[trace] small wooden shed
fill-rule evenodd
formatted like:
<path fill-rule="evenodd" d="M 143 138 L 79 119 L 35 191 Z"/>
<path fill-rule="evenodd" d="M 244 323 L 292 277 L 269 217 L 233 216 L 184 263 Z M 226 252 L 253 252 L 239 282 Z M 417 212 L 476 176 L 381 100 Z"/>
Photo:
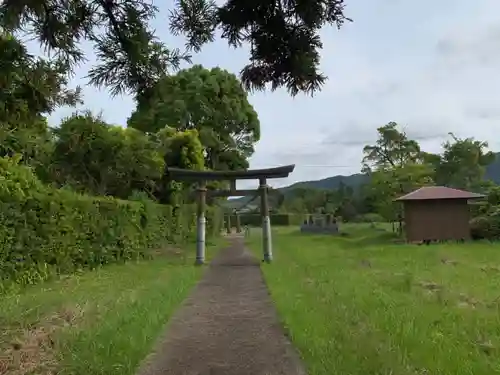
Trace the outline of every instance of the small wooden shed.
<path fill-rule="evenodd" d="M 483 195 L 461 190 L 440 186 L 430 186 L 428 187 L 423 187 L 401 197 L 395 200 L 402 202 L 404 206 L 404 216 L 406 237 L 408 242 L 413 242 L 447 240 L 467 240 L 471 238 L 469 221 L 470 215 L 468 200 L 482 198 L 485 196 Z"/>

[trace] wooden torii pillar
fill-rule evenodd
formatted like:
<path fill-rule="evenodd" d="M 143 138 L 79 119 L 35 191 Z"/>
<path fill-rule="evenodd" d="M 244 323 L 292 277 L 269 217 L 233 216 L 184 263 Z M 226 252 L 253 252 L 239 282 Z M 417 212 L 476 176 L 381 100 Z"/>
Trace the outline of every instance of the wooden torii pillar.
<path fill-rule="evenodd" d="M 271 226 L 268 201 L 268 190 L 267 179 L 276 178 L 286 178 L 294 169 L 296 165 L 289 165 L 285 166 L 266 169 L 234 171 L 201 171 L 172 168 L 168 168 L 168 177 L 173 180 L 184 181 L 194 181 L 198 182 L 197 236 L 196 259 L 195 264 L 200 265 L 205 263 L 205 251 L 206 221 L 205 214 L 206 198 L 207 194 L 214 197 L 245 196 L 260 194 L 261 202 L 261 206 L 263 249 L 263 261 L 270 263 L 273 258 L 272 249 Z M 236 180 L 250 180 L 255 179 L 259 181 L 259 186 L 257 190 L 236 190 Z M 230 181 L 230 190 L 218 190 L 207 192 L 206 185 L 206 181 Z M 230 227 L 230 214 L 228 217 L 228 224 Z"/>

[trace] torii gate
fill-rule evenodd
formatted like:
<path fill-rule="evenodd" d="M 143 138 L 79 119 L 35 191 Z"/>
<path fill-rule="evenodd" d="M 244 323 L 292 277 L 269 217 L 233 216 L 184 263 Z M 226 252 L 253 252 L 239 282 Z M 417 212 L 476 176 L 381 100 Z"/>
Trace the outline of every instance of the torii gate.
<path fill-rule="evenodd" d="M 264 261 L 270 263 L 272 260 L 272 250 L 271 227 L 268 202 L 268 190 L 267 179 L 276 178 L 286 178 L 294 169 L 296 165 L 288 165 L 274 168 L 236 171 L 200 171 L 175 168 L 168 168 L 168 175 L 172 180 L 185 181 L 198 181 L 198 187 L 197 192 L 198 197 L 197 212 L 197 235 L 196 258 L 195 264 L 200 265 L 205 263 L 205 244 L 206 222 L 205 213 L 207 189 L 206 186 L 206 181 L 230 181 L 230 190 L 218 190 L 210 191 L 210 195 L 216 197 L 243 196 L 253 195 L 257 192 L 260 193 L 261 201 L 262 230 L 263 234 L 263 251 Z M 259 189 L 236 190 L 236 180 L 250 180 L 253 179 L 259 179 Z"/>

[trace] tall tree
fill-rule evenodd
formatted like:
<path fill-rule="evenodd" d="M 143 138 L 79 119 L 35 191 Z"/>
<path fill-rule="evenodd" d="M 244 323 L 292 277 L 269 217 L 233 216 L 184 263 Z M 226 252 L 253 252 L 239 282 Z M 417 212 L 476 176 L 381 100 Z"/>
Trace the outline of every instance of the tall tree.
<path fill-rule="evenodd" d="M 0 77 L 0 156 L 12 155 L 17 153 L 22 155 L 22 163 L 39 164 L 50 153 L 50 136 L 44 115 L 49 114 L 57 107 L 63 105 L 73 105 L 79 102 L 80 89 L 70 90 L 66 88 L 67 80 L 66 67 L 59 62 L 52 62 L 30 55 L 20 41 L 5 31 L 0 31 L 0 69 L 2 73 Z"/>
<path fill-rule="evenodd" d="M 478 188 L 484 176 L 486 167 L 495 160 L 495 154 L 487 150 L 488 142 L 479 141 L 472 138 L 457 138 L 450 132 L 454 142 L 447 141 L 443 146 L 443 153 L 438 157 L 433 159 L 436 171 L 436 182 L 439 184 L 464 189 L 473 189 Z"/>
<path fill-rule="evenodd" d="M 391 122 L 386 125 L 377 129 L 378 138 L 374 145 L 368 145 L 364 147 L 363 170 L 371 174 L 370 193 L 377 203 L 379 214 L 392 221 L 399 220 L 399 230 L 402 231 L 402 211 L 400 205 L 393 202 L 394 198 L 409 192 L 414 189 L 432 183 L 432 168 L 428 165 L 419 145 L 415 140 L 409 139 L 405 132 L 399 130 L 396 122 Z"/>
<path fill-rule="evenodd" d="M 190 58 L 175 50 L 169 50 L 155 36 L 147 23 L 155 16 L 157 9 L 149 1 L 125 0 L 88 0 L 70 1 L 48 0 L 35 1 L 25 0 L 5 0 L 0 7 L 0 27 L 12 32 L 21 32 L 31 38 L 37 39 L 46 50 L 55 52 L 62 63 L 72 65 L 83 62 L 86 58 L 80 43 L 86 40 L 93 44 L 98 63 L 89 70 L 88 76 L 91 83 L 100 86 L 107 86 L 113 94 L 125 92 L 137 93 L 145 91 L 171 68 L 176 68 L 182 60 Z"/>
<path fill-rule="evenodd" d="M 254 153 L 254 143 L 260 139 L 260 125 L 257 114 L 249 102 L 246 92 L 236 76 L 220 68 L 204 69 L 201 65 L 196 65 L 175 75 L 162 78 L 154 87 L 151 95 L 144 97 L 139 97 L 138 107 L 128 121 L 128 126 L 150 133 L 154 133 L 167 126 L 180 131 L 192 129 L 198 130 L 199 135 L 206 152 L 206 166 L 213 169 L 243 169 L 248 167 L 248 158 Z"/>
<path fill-rule="evenodd" d="M 0 121 L 8 121 L 13 117 L 17 118 L 20 114 L 33 116 L 50 113 L 57 107 L 63 105 L 73 105 L 79 102 L 80 88 L 73 90 L 67 89 L 67 67 L 59 61 L 50 61 L 41 58 L 37 58 L 30 54 L 20 40 L 5 32 L 0 32 L 0 65 L 2 72 L 0 79 L 0 85 L 2 89 L 0 93 L 0 101 L 3 107 L 0 116 Z"/>
<path fill-rule="evenodd" d="M 424 163 L 421 164 L 411 163 L 404 166 L 388 169 L 383 169 L 377 170 L 371 173 L 371 179 L 365 191 L 366 197 L 373 202 L 377 212 L 379 214 L 389 221 L 402 221 L 402 216 L 401 205 L 394 202 L 394 199 L 423 186 L 433 185 L 433 171 L 432 166 Z"/>
<path fill-rule="evenodd" d="M 421 152 L 419 144 L 414 140 L 409 139 L 405 133 L 398 130 L 398 124 L 395 122 L 391 122 L 377 129 L 378 139 L 374 145 L 366 145 L 363 150 L 364 156 L 363 161 L 365 170 L 376 170 L 400 167 L 412 162 L 418 162 L 421 158 Z"/>
<path fill-rule="evenodd" d="M 326 78 L 319 70 L 321 43 L 319 32 L 324 25 L 341 26 L 346 20 L 343 0 L 286 1 L 276 0 L 263 0 L 248 2 L 237 0 L 228 0 L 218 6 L 214 0 L 177 0 L 171 14 L 171 32 L 186 34 L 188 50 L 199 51 L 205 43 L 213 41 L 217 32 L 233 47 L 240 47 L 244 44 L 250 44 L 250 62 L 242 71 L 243 82 L 249 87 L 261 89 L 270 84 L 272 88 L 286 87 L 292 95 L 302 91 L 311 93 L 320 89 Z M 189 60 L 189 55 L 174 49 L 169 49 L 156 37 L 148 24 L 159 10 L 148 0 L 85 0 L 71 1 L 49 0 L 4 0 L 0 8 L 0 28 L 11 31 L 28 31 L 28 36 L 37 38 L 47 49 L 56 51 L 68 62 L 81 62 L 85 58 L 79 42 L 87 40 L 93 43 L 99 63 L 90 69 L 89 76 L 92 84 L 108 86 L 114 94 L 126 91 L 145 92 L 170 68 L 176 68 L 182 60 Z"/>

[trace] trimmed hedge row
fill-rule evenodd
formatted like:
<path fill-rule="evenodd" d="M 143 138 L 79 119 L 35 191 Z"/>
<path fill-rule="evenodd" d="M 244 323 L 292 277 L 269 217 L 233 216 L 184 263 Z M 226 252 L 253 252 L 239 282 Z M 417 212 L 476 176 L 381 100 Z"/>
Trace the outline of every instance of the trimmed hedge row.
<path fill-rule="evenodd" d="M 107 197 L 95 197 L 77 194 L 69 190 L 52 188 L 42 184 L 28 168 L 17 165 L 12 159 L 0 158 L 0 281 L 10 281 L 25 285 L 41 281 L 56 273 L 61 274 L 71 273 L 81 269 L 90 269 L 106 264 L 141 258 L 148 255 L 148 249 L 158 247 L 167 242 L 176 243 L 185 241 L 194 235 L 195 216 L 195 206 L 187 205 L 176 210 L 171 207 L 159 205 L 149 201 L 123 201 Z M 221 214 L 214 210 L 210 210 L 207 215 L 209 225 L 207 235 L 220 233 Z"/>
<path fill-rule="evenodd" d="M 286 226 L 301 225 L 308 215 L 306 214 L 271 214 L 270 217 L 272 226 Z M 241 225 L 246 225 L 250 226 L 255 227 L 261 226 L 262 220 L 260 214 L 240 214 L 240 221 Z M 367 223 L 382 222 L 386 221 L 379 215 L 374 213 L 367 213 L 369 214 L 359 215 L 350 222 L 361 223 Z M 231 215 L 231 225 L 234 227 L 236 224 L 236 215 Z"/>
<path fill-rule="evenodd" d="M 387 221 L 380 215 L 376 213 L 367 213 L 365 214 L 358 215 L 351 220 L 351 222 L 356 223 L 382 223 Z"/>
<path fill-rule="evenodd" d="M 304 219 L 306 215 L 284 214 L 270 214 L 270 220 L 272 226 L 281 226 L 300 225 Z M 260 214 L 240 214 L 240 223 L 242 226 L 247 225 L 253 227 L 260 227 L 262 224 L 262 219 Z M 231 215 L 231 225 L 234 227 L 236 224 L 236 215 Z"/>

